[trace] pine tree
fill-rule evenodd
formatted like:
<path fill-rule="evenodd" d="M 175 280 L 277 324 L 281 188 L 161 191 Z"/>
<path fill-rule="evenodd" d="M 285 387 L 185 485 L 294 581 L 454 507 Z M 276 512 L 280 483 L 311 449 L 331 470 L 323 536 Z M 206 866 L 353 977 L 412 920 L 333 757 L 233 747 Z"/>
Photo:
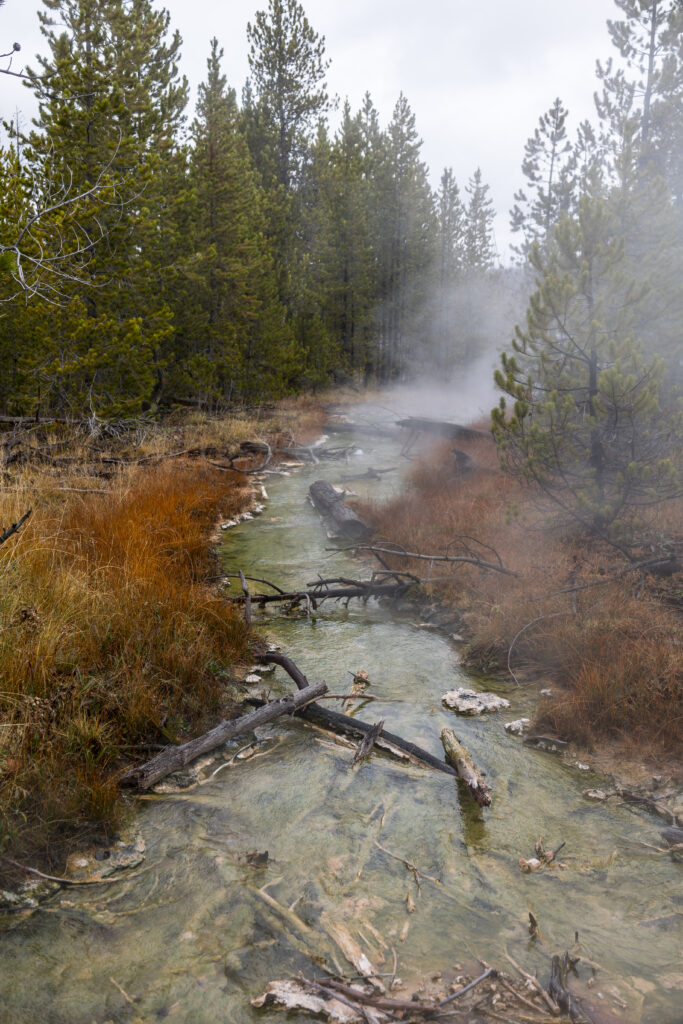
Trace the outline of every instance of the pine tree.
<path fill-rule="evenodd" d="M 528 182 L 528 193 L 521 189 L 515 195 L 515 205 L 511 213 L 511 229 L 513 233 L 521 233 L 523 240 L 520 246 L 514 247 L 514 251 L 525 260 L 533 241 L 545 241 L 562 213 L 568 209 L 572 183 L 566 176 L 566 158 L 572 147 L 567 138 L 566 127 L 567 111 L 558 98 L 547 112 L 542 115 L 532 137 L 527 140 L 522 170 Z"/>
<path fill-rule="evenodd" d="M 533 482 L 564 517 L 628 552 L 628 524 L 639 507 L 679 494 L 680 480 L 675 460 L 679 456 L 682 421 L 679 408 L 659 409 L 664 364 L 656 358 L 646 359 L 636 333 L 647 288 L 625 275 L 625 250 L 613 212 L 605 202 L 585 196 L 580 200 L 577 218 L 564 218 L 554 231 L 550 248 L 533 245 L 530 256 L 540 286 L 530 301 L 525 329 L 517 327 L 512 354 L 504 354 L 495 382 L 513 404 L 509 411 L 504 396 L 493 413 L 494 432 L 505 464 Z"/>
<path fill-rule="evenodd" d="M 168 43 L 169 14 L 154 10 L 149 0 L 43 0 L 48 11 L 39 16 L 51 54 L 40 60 L 42 72 L 50 77 L 51 91 L 42 94 L 36 128 L 24 153 L 35 171 L 47 166 L 80 189 L 89 187 L 105 167 L 117 199 L 93 208 L 90 223 L 93 232 L 102 230 L 105 242 L 95 246 L 89 263 L 89 285 L 73 281 L 68 306 L 54 320 L 52 378 L 43 370 L 42 397 L 68 412 L 88 407 L 100 413 L 118 413 L 137 409 L 161 389 L 166 346 L 172 332 L 170 308 L 163 300 L 163 275 L 168 255 L 166 175 L 173 162 L 176 133 L 182 124 L 187 88 L 177 69 L 180 40 L 176 33 Z"/>
<path fill-rule="evenodd" d="M 495 213 L 488 185 L 483 183 L 481 170 L 477 168 L 465 189 L 469 197 L 466 208 L 464 243 L 464 265 L 467 271 L 487 271 L 493 268 L 496 256 L 495 244 L 493 237 L 493 222 Z"/>
<path fill-rule="evenodd" d="M 314 127 L 327 110 L 329 102 L 323 79 L 329 62 L 325 60 L 325 40 L 317 35 L 309 23 L 302 6 L 295 0 L 269 0 L 268 11 L 258 11 L 254 22 L 248 25 L 250 85 L 255 97 L 254 103 L 263 137 L 262 148 L 253 154 L 266 184 L 277 183 L 288 193 L 295 187 L 302 169 Z"/>
<path fill-rule="evenodd" d="M 177 337 L 173 392 L 200 399 L 205 404 L 220 403 L 237 396 L 250 399 L 272 395 L 286 389 L 294 353 L 288 333 L 281 325 L 285 314 L 275 299 L 275 281 L 270 256 L 263 233 L 264 222 L 261 198 L 254 177 L 246 141 L 241 131 L 234 90 L 229 90 L 220 66 L 223 52 L 213 38 L 206 81 L 199 86 L 196 118 L 192 126 L 192 148 L 190 161 L 191 211 L 189 234 L 192 254 L 184 261 L 176 303 Z"/>
<path fill-rule="evenodd" d="M 426 167 L 420 156 L 422 144 L 416 129 L 415 117 L 405 96 L 401 94 L 397 102 L 383 142 L 381 158 L 374 176 L 375 187 L 373 236 L 376 240 L 381 304 L 381 320 L 378 344 L 378 377 L 384 381 L 394 379 L 404 374 L 408 366 L 411 346 L 415 333 L 423 329 L 422 319 L 426 316 L 430 277 L 434 263 L 435 214 L 433 197 L 429 186 Z"/>

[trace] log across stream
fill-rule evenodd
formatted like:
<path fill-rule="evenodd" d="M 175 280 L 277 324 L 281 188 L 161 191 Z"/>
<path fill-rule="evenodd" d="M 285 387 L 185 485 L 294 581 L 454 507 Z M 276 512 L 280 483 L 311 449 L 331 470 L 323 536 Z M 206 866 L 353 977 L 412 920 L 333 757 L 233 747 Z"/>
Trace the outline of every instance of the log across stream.
<path fill-rule="evenodd" d="M 662 822 L 617 801 L 591 802 L 582 795 L 604 781 L 504 733 L 503 722 L 533 713 L 535 694 L 511 683 L 472 679 L 463 672 L 453 638 L 424 627 L 418 608 L 351 599 L 283 615 L 277 603 L 253 609 L 255 631 L 293 658 L 312 682 L 326 681 L 329 695 L 350 690 L 353 672 L 366 671 L 375 701 L 362 705 L 320 700 L 321 705 L 406 738 L 443 761 L 441 729 L 453 728 L 492 791 L 492 807 L 480 808 L 448 774 L 390 760 L 379 753 L 352 764 L 356 746 L 290 717 L 260 726 L 252 737 L 237 737 L 205 770 L 206 784 L 171 795 L 151 795 L 139 800 L 134 824 L 146 846 L 146 860 L 117 883 L 62 890 L 32 916 L 6 915 L 0 936 L 0 1016 L 13 1024 L 170 1020 L 183 1024 L 285 1024 L 279 1011 L 250 1005 L 274 978 L 326 976 L 317 962 L 352 977 L 359 970 L 348 957 L 380 974 L 397 973 L 409 987 L 392 993 L 399 1000 L 437 972 L 474 978 L 481 972 L 479 959 L 514 974 L 506 953 L 546 986 L 554 957 L 568 949 L 598 965 L 596 972 L 584 962 L 566 983 L 573 994 L 600 1007 L 599 1024 L 674 1024 L 679 1018 L 677 942 L 681 920 L 679 866 L 657 851 Z M 397 471 L 350 484 L 365 497 L 388 495 L 401 485 L 400 439 L 354 436 L 363 453 L 345 463 L 306 466 L 288 477 L 268 477 L 269 503 L 261 517 L 226 532 L 223 543 L 224 572 L 269 579 L 291 593 L 317 577 L 364 577 L 369 563 L 333 550 L 307 495 L 309 484 L 393 466 Z M 512 703 L 508 710 L 477 718 L 459 718 L 440 703 L 443 693 L 456 686 L 495 689 Z M 251 696 L 278 699 L 295 689 L 280 666 L 251 686 Z M 531 859 L 540 836 L 547 851 L 564 846 L 556 861 L 529 874 L 519 869 L 520 858 Z M 541 939 L 529 935 L 529 911 L 537 922 Z M 297 1012 L 287 1022 L 303 1024 L 311 1019 Z M 519 1003 L 520 1016 L 535 1014 Z M 468 422 L 460 409 L 452 419 Z"/>

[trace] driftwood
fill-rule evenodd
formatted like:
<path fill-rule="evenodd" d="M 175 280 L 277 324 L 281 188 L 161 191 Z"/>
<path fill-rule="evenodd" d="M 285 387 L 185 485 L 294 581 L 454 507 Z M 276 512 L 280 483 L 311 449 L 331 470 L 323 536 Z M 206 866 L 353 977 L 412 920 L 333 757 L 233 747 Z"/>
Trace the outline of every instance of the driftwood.
<path fill-rule="evenodd" d="M 149 788 L 171 773 L 186 765 L 192 760 L 224 743 L 228 740 L 284 715 L 301 708 L 315 698 L 327 692 L 327 685 L 323 682 L 308 685 L 294 694 L 290 694 L 279 700 L 268 702 L 258 709 L 231 721 L 224 721 L 207 733 L 182 745 L 167 747 L 149 761 L 126 772 L 121 778 L 121 784 L 132 785 L 143 790 Z"/>
<path fill-rule="evenodd" d="M 455 777 L 458 772 L 448 764 L 413 743 L 383 729 L 375 742 L 375 746 L 396 755 L 397 750 L 407 755 L 412 761 Z M 358 737 L 372 731 L 373 726 L 362 721 L 322 707 L 316 703 L 310 703 L 299 713 L 300 717 L 334 731 Z M 279 665 L 284 669 L 300 690 L 309 685 L 305 676 L 292 660 L 279 652 L 267 652 L 256 655 L 255 659 L 258 663 Z"/>
<path fill-rule="evenodd" d="M 356 765 L 369 756 L 373 748 L 383 729 L 384 724 L 384 720 L 380 720 L 379 722 L 372 726 L 371 730 L 365 734 L 356 752 L 352 761 L 352 765 Z"/>
<path fill-rule="evenodd" d="M 365 600 L 374 597 L 395 599 L 404 595 L 410 587 L 420 582 L 417 578 L 410 574 L 391 571 L 376 574 L 368 581 L 362 581 L 341 577 L 311 581 L 304 590 L 286 592 L 268 581 L 262 580 L 258 581 L 273 588 L 277 592 L 272 594 L 264 593 L 248 594 L 251 603 L 263 608 L 268 604 L 277 603 L 287 603 L 290 610 L 303 603 L 313 610 L 317 610 L 323 601 L 357 598 Z M 247 603 L 247 591 L 242 594 L 231 596 L 226 600 L 236 603 Z"/>
<path fill-rule="evenodd" d="M 328 482 L 320 480 L 314 482 L 309 489 L 309 494 L 312 502 L 318 511 L 325 519 L 330 521 L 336 533 L 350 539 L 365 539 L 372 533 L 372 529 L 360 519 L 356 513 L 345 505 L 343 495 L 339 494 Z"/>
<path fill-rule="evenodd" d="M 470 754 L 457 738 L 452 729 L 444 728 L 441 732 L 441 740 L 445 750 L 446 760 L 456 769 L 459 776 L 480 806 L 491 806 L 491 794 L 490 787 L 484 782 L 473 763 Z"/>
<path fill-rule="evenodd" d="M 426 418 L 411 417 L 396 422 L 396 426 L 409 429 L 414 432 L 422 432 L 446 438 L 462 440 L 471 440 L 492 439 L 490 433 L 453 423 Z"/>
<path fill-rule="evenodd" d="M 578 1006 L 566 987 L 567 977 L 570 972 L 576 973 L 576 965 L 580 958 L 572 958 L 566 951 L 562 957 L 554 955 L 551 962 L 551 974 L 548 986 L 548 994 L 559 1007 L 562 1012 L 569 1015 L 572 1021 L 578 1021 L 583 1022 L 587 1019 Z"/>

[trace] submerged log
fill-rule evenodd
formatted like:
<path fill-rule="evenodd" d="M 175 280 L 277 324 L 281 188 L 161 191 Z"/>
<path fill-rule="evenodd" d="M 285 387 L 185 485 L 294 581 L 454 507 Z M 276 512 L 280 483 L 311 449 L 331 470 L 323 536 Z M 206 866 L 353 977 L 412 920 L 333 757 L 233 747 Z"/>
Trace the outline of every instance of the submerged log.
<path fill-rule="evenodd" d="M 356 513 L 345 505 L 343 496 L 339 493 L 326 481 L 319 480 L 314 482 L 309 489 L 309 493 L 312 503 L 321 515 L 330 522 L 339 535 L 352 539 L 366 539 L 372 533 L 372 529 L 360 519 Z"/>
<path fill-rule="evenodd" d="M 224 721 L 208 732 L 182 745 L 166 747 L 149 761 L 126 772 L 121 778 L 121 784 L 131 785 L 143 790 L 148 789 L 171 773 L 186 765 L 194 759 L 233 738 L 285 714 L 289 714 L 302 707 L 315 698 L 327 692 L 327 686 L 323 681 L 315 684 L 311 684 L 293 694 L 289 694 L 279 700 L 266 703 L 258 709 L 231 721 Z"/>
<path fill-rule="evenodd" d="M 491 439 L 490 433 L 450 422 L 418 417 L 411 417 L 397 422 L 397 426 L 409 429 L 413 431 L 429 433 L 438 436 L 452 439 L 469 440 Z"/>
<path fill-rule="evenodd" d="M 446 760 L 456 769 L 458 774 L 474 797 L 479 806 L 491 806 L 491 793 L 490 788 L 482 779 L 472 761 L 470 754 L 457 738 L 452 729 L 444 728 L 441 732 L 441 740 L 445 750 Z"/>

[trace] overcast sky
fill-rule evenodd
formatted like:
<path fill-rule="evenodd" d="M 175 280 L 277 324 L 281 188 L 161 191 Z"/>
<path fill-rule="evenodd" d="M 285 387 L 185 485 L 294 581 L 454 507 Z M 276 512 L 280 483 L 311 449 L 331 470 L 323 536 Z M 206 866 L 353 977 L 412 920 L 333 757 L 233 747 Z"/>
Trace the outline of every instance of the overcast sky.
<path fill-rule="evenodd" d="M 435 187 L 444 167 L 451 166 L 462 189 L 475 168 L 480 166 L 497 208 L 496 234 L 499 251 L 504 258 L 509 240 L 508 215 L 514 192 L 522 183 L 520 168 L 525 140 L 532 134 L 539 117 L 559 95 L 569 109 L 571 134 L 582 119 L 593 116 L 594 62 L 613 53 L 605 23 L 620 13 L 611 0 L 357 0 L 304 0 L 303 6 L 314 29 L 326 38 L 327 54 L 331 61 L 328 77 L 330 92 L 349 98 L 354 111 L 360 106 L 364 93 L 369 90 L 385 126 L 402 89 L 416 115 L 418 132 L 424 141 L 422 153 Z M 182 68 L 193 88 L 192 110 L 197 83 L 204 77 L 210 38 L 216 35 L 225 51 L 224 69 L 230 84 L 240 91 L 248 71 L 246 27 L 257 10 L 267 8 L 267 0 L 166 0 L 165 5 L 184 41 Z M 0 12 L 2 52 L 8 51 L 15 40 L 22 45 L 21 59 L 28 64 L 42 45 L 37 16 L 40 0 L 7 0 Z M 7 76 L 0 76 L 0 114 L 10 119 L 18 105 L 28 120 L 33 112 L 28 92 Z"/>

